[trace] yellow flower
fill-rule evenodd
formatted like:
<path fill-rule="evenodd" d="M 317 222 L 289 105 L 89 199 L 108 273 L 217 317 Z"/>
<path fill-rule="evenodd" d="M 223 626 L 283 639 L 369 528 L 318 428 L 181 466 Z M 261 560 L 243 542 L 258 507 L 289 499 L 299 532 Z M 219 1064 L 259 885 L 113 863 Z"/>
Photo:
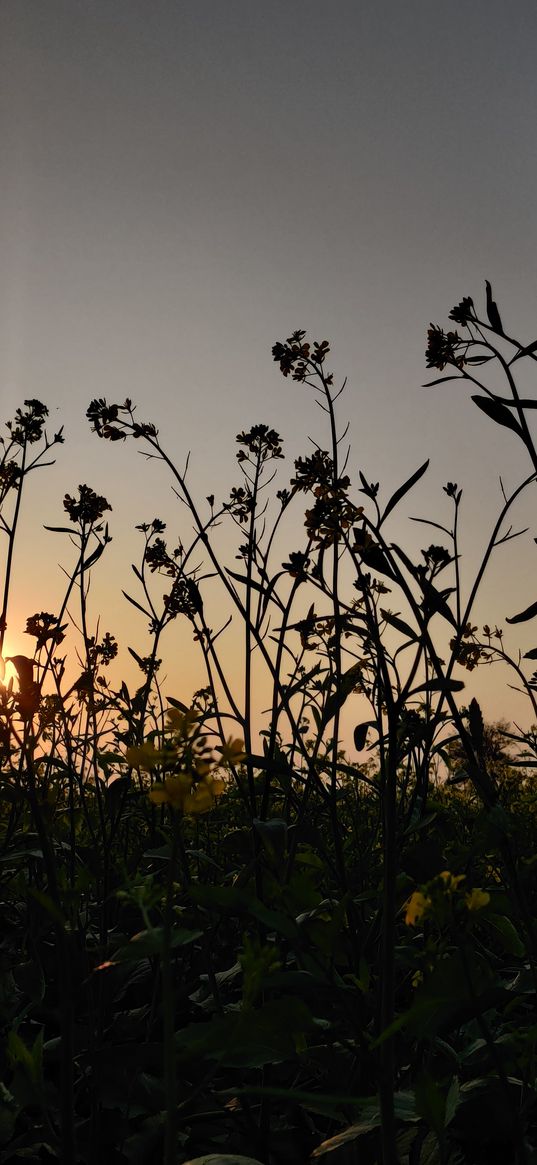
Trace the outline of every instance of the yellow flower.
<path fill-rule="evenodd" d="M 431 899 L 420 891 L 414 891 L 406 904 L 405 923 L 409 926 L 415 926 L 418 920 L 424 916 L 431 905 Z"/>
<path fill-rule="evenodd" d="M 460 883 L 465 879 L 465 875 L 453 875 L 450 871 L 446 870 L 441 872 L 438 876 L 443 881 L 445 889 L 449 892 L 453 892 L 457 890 Z"/>
<path fill-rule="evenodd" d="M 130 767 L 139 768 L 148 771 L 158 766 L 165 758 L 166 754 L 161 750 L 156 750 L 151 741 L 145 741 L 143 745 L 130 747 L 126 751 L 126 757 L 127 763 Z"/>
<path fill-rule="evenodd" d="M 236 764 L 245 759 L 244 747 L 244 743 L 242 739 L 234 739 L 230 736 L 223 745 L 217 746 L 221 756 L 220 763 L 225 763 Z"/>
<path fill-rule="evenodd" d="M 184 711 L 175 707 L 171 707 L 167 709 L 168 726 L 171 730 L 185 739 L 189 737 L 194 726 L 199 718 L 199 713 L 194 709 L 185 709 Z"/>
<path fill-rule="evenodd" d="M 156 804 L 166 804 L 185 813 L 195 815 L 206 812 L 213 807 L 216 798 L 224 792 L 224 782 L 214 778 L 209 774 L 196 784 L 192 774 L 187 772 L 165 777 L 164 783 L 155 783 L 149 794 L 150 800 Z"/>
<path fill-rule="evenodd" d="M 479 888 L 474 888 L 466 895 L 465 899 L 466 905 L 469 911 L 476 911 L 481 909 L 490 903 L 490 894 L 486 891 L 484 891 Z"/>
<path fill-rule="evenodd" d="M 163 783 L 155 783 L 152 788 L 149 794 L 150 800 L 156 804 L 168 804 L 175 808 L 183 809 L 185 800 L 190 794 L 192 786 L 192 775 L 189 773 L 181 773 L 177 775 L 166 776 Z"/>

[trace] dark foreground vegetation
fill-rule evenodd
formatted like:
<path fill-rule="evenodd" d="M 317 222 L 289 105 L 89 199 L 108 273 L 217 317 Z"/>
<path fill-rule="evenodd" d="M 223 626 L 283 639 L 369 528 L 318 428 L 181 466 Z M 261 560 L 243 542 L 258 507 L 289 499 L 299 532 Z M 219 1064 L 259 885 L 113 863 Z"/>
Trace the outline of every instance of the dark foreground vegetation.
<path fill-rule="evenodd" d="M 238 483 L 225 502 L 197 501 L 152 424 L 139 420 L 133 405 L 93 400 L 87 414 L 97 440 L 132 473 L 131 443 L 167 465 L 181 507 L 183 542 L 168 546 L 160 519 L 139 526 L 143 549 L 129 603 L 147 629 L 147 656 L 131 652 L 140 671 L 139 686 L 113 688 L 106 675 L 118 645 L 88 606 L 89 579 L 106 553 L 108 501 L 84 484 L 65 498 L 61 535 L 71 558 L 64 600 L 54 613 L 38 611 L 27 619 L 29 654 L 15 656 L 0 688 L 1 988 L 0 1165 L 18 1161 L 95 1165 L 176 1165 L 195 1160 L 295 1165 L 328 1157 L 336 1165 L 529 1165 L 537 1160 L 537 889 L 536 732 L 486 724 L 475 698 L 467 702 L 464 680 L 477 667 L 501 661 L 528 699 L 527 723 L 537 720 L 534 642 L 509 657 L 502 627 L 477 625 L 480 582 L 497 547 L 514 539 L 510 510 L 537 479 L 537 457 L 528 422 L 537 401 L 520 396 L 518 372 L 531 373 L 537 350 L 506 333 L 488 284 L 483 314 L 466 297 L 450 314 L 451 330 L 430 327 L 427 361 L 438 380 L 465 380 L 486 425 L 503 425 L 520 444 L 520 484 L 504 501 L 475 578 L 468 580 L 458 553 L 463 490 L 450 481 L 438 499 L 438 519 L 423 524 L 424 546 L 418 557 L 393 542 L 394 514 L 427 471 L 426 462 L 389 498 L 362 474 L 350 483 L 345 430 L 338 429 L 328 343 L 309 343 L 301 330 L 272 350 L 281 372 L 326 412 L 328 449 L 315 446 L 269 491 L 282 455 L 281 437 L 263 423 L 238 436 Z M 21 500 L 63 436 L 47 437 L 45 405 L 30 399 L 7 426 L 0 466 L 1 523 L 5 550 L 0 639 L 10 641 L 10 586 Z M 159 658 L 180 620 L 188 620 L 206 667 L 206 687 L 169 698 L 159 687 Z M 231 682 L 221 649 L 231 635 L 243 662 L 240 688 Z M 511 638 L 537 614 L 536 593 L 529 579 L 526 611 L 510 611 Z M 302 548 L 282 550 L 297 507 L 306 513 Z M 212 626 L 217 585 L 234 622 Z M 269 708 L 261 718 L 257 686 L 262 670 L 270 681 Z M 355 740 L 343 739 L 351 709 Z"/>

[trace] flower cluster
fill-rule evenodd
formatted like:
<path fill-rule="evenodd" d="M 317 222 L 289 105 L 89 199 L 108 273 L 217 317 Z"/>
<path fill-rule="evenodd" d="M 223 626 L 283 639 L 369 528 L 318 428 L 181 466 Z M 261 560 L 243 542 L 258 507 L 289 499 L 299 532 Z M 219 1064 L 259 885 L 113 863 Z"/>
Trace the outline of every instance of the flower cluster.
<path fill-rule="evenodd" d="M 249 431 L 238 434 L 236 439 L 239 444 L 245 447 L 238 452 L 237 459 L 241 462 L 248 460 L 248 454 L 245 449 L 257 460 L 264 462 L 272 459 L 283 458 L 281 438 L 277 432 L 265 424 L 257 424 Z"/>
<path fill-rule="evenodd" d="M 434 920 L 440 927 L 453 918 L 454 912 L 460 913 L 461 907 L 464 913 L 472 914 L 488 905 L 490 901 L 490 894 L 478 887 L 466 890 L 461 885 L 466 881 L 465 875 L 455 875 L 446 869 L 412 894 L 405 904 L 405 925 L 414 927 L 425 920 Z"/>
<path fill-rule="evenodd" d="M 234 487 L 230 492 L 230 501 L 224 504 L 224 509 L 228 510 L 240 523 L 246 523 L 254 507 L 254 498 L 249 488 L 239 487 Z"/>
<path fill-rule="evenodd" d="M 470 342 L 461 338 L 456 331 L 444 332 L 440 326 L 431 324 L 427 333 L 427 339 L 426 360 L 428 368 L 435 368 L 442 371 L 447 364 L 462 370 L 464 366 L 466 353 Z"/>
<path fill-rule="evenodd" d="M 78 487 L 78 499 L 68 494 L 64 496 L 63 506 L 71 521 L 86 526 L 94 525 L 103 515 L 106 511 L 110 511 L 111 507 L 105 498 L 94 491 L 88 486 L 84 484 Z"/>
<path fill-rule="evenodd" d="M 493 657 L 491 653 L 491 644 L 484 645 L 476 638 L 477 627 L 467 623 L 463 631 L 463 640 L 459 642 L 455 636 L 450 642 L 450 649 L 455 652 L 455 660 L 469 671 L 473 671 L 480 663 L 490 663 Z"/>
<path fill-rule="evenodd" d="M 449 319 L 465 327 L 470 322 L 475 322 L 477 318 L 472 297 L 463 297 L 460 303 L 453 308 L 449 314 Z"/>
<path fill-rule="evenodd" d="M 198 815 L 212 809 L 217 798 L 224 792 L 225 786 L 220 771 L 222 767 L 236 765 L 244 759 L 244 746 L 242 740 L 231 738 L 218 748 L 220 756 L 216 757 L 208 743 L 198 708 L 183 709 L 173 707 L 168 710 L 168 722 L 164 747 L 158 750 L 151 739 L 146 740 L 142 746 L 127 748 L 126 758 L 129 765 L 149 772 L 160 769 L 163 774 L 162 780 L 154 782 L 149 793 L 150 800 L 157 805 L 167 804 L 172 809 L 191 815 Z"/>
<path fill-rule="evenodd" d="M 25 410 L 17 409 L 14 420 L 7 424 L 11 439 L 15 444 L 22 445 L 27 442 L 33 444 L 40 440 L 43 435 L 46 418 L 48 414 L 48 408 L 38 400 L 34 399 L 24 400 Z M 55 436 L 55 441 L 62 442 L 61 432 Z"/>
<path fill-rule="evenodd" d="M 26 623 L 26 633 L 36 638 L 36 650 L 41 650 L 49 640 L 53 640 L 54 645 L 59 645 L 65 639 L 64 632 L 66 625 L 60 626 L 59 621 L 57 617 L 47 612 L 41 612 L 28 617 Z"/>
<path fill-rule="evenodd" d="M 309 373 L 318 373 L 324 361 L 330 350 L 329 343 L 325 340 L 321 342 L 315 341 L 312 348 L 310 344 L 303 341 L 306 334 L 305 330 L 296 330 L 284 343 L 278 342 L 272 347 L 272 354 L 275 361 L 279 363 L 280 369 L 284 376 L 292 375 L 293 380 L 304 383 Z M 325 385 L 330 386 L 333 382 L 333 375 L 322 375 Z"/>

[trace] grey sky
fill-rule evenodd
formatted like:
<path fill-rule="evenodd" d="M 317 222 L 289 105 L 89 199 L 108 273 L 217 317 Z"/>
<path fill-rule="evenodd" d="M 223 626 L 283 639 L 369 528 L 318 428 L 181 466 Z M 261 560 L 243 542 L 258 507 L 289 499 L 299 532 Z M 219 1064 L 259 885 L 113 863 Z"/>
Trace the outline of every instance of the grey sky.
<path fill-rule="evenodd" d="M 425 330 L 429 320 L 444 322 L 451 306 L 465 294 L 481 296 L 485 277 L 492 280 L 501 309 L 524 339 L 536 335 L 537 161 L 535 144 L 537 11 L 532 0 L 405 0 L 334 0 L 221 0 L 174 3 L 157 0 L 4 0 L 0 10 L 0 131 L 2 140 L 0 378 L 6 415 L 25 397 L 40 397 L 55 410 L 53 424 L 65 423 L 68 439 L 56 469 L 41 484 L 42 521 L 58 521 L 63 493 L 85 480 L 108 492 L 116 520 L 115 563 L 134 554 L 131 526 L 165 509 L 163 477 L 136 462 L 133 450 L 102 448 L 90 435 L 83 415 L 92 396 L 122 399 L 128 394 L 167 433 L 180 461 L 191 448 L 193 481 L 201 492 L 223 494 L 234 480 L 234 434 L 252 422 L 267 421 L 287 437 L 290 456 L 305 451 L 307 432 L 321 439 L 321 424 L 302 389 L 283 382 L 271 362 L 270 345 L 299 326 L 332 341 L 335 372 L 350 379 L 340 415 L 351 422 L 353 476 L 360 467 L 391 490 L 429 454 L 433 462 L 423 507 L 435 511 L 448 476 L 467 486 L 471 542 L 483 515 L 495 514 L 499 470 L 513 483 L 520 477 L 515 440 L 495 430 L 460 391 L 423 391 Z M 530 600 L 523 574 L 514 587 L 513 602 Z"/>

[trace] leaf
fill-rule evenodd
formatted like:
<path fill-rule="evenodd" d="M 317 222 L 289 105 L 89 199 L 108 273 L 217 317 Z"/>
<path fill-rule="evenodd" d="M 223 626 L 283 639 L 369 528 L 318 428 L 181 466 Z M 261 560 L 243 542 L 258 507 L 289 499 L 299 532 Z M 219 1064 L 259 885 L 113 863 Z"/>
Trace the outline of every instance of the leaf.
<path fill-rule="evenodd" d="M 521 428 L 518 422 L 513 416 L 508 407 L 502 404 L 496 399 L 484 396 L 473 395 L 471 399 L 483 412 L 498 424 L 511 429 L 519 436 L 523 436 Z"/>
<path fill-rule="evenodd" d="M 382 618 L 390 625 L 413 640 L 416 640 L 416 633 L 405 621 L 399 618 L 399 616 L 382 608 L 380 610 Z"/>
<path fill-rule="evenodd" d="M 454 374 L 449 376 L 437 378 L 429 382 L 424 383 L 421 387 L 432 387 L 450 381 L 464 379 L 461 375 Z"/>
<path fill-rule="evenodd" d="M 218 1153 L 214 1154 L 210 1153 L 190 1160 L 185 1165 L 262 1165 L 257 1159 L 234 1154 L 231 1155 Z"/>
<path fill-rule="evenodd" d="M 360 678 L 362 669 L 359 663 L 351 666 L 341 677 L 335 692 L 327 699 L 322 718 L 323 727 L 334 717 L 339 709 L 343 706 L 349 695 L 355 688 Z"/>
<path fill-rule="evenodd" d="M 504 915 L 494 914 L 488 914 L 482 921 L 486 925 L 491 927 L 499 935 L 503 947 L 508 953 L 519 957 L 523 957 L 525 953 L 525 947 L 510 918 Z"/>
<path fill-rule="evenodd" d="M 192 1023 L 175 1034 L 175 1046 L 179 1055 L 187 1058 L 190 1063 L 192 1057 L 212 1060 L 229 1067 L 254 1068 L 295 1058 L 298 1040 L 307 1032 L 314 1029 L 314 1021 L 309 1009 L 303 1001 L 294 997 L 283 997 L 277 1000 L 270 1001 L 260 1008 L 231 1012 L 202 1023 Z"/>
<path fill-rule="evenodd" d="M 170 706 L 179 710 L 185 715 L 188 711 L 187 706 L 182 702 L 169 696 L 165 698 Z"/>
<path fill-rule="evenodd" d="M 145 664 L 141 657 L 140 657 L 132 647 L 128 647 L 128 651 L 135 660 L 142 671 L 145 671 Z"/>
<path fill-rule="evenodd" d="M 354 730 L 354 744 L 356 751 L 360 752 L 365 748 L 368 730 L 370 726 L 370 722 L 365 722 L 356 726 Z"/>
<path fill-rule="evenodd" d="M 361 1107 L 361 1119 L 338 1134 L 322 1142 L 312 1153 L 312 1158 L 318 1158 L 380 1127 L 381 1123 L 380 1108 L 378 1098 L 374 1097 L 360 1103 Z M 394 1094 L 394 1112 L 396 1119 L 404 1123 L 417 1123 L 419 1119 L 413 1093 L 400 1091 Z"/>
<path fill-rule="evenodd" d="M 396 490 L 389 500 L 384 510 L 379 526 L 382 524 L 388 515 L 405 495 L 420 479 L 426 471 L 429 465 L 429 460 L 428 458 L 408 480 Z"/>
<path fill-rule="evenodd" d="M 486 289 L 486 307 L 488 319 L 492 329 L 503 335 L 503 327 L 500 315 L 498 310 L 497 305 L 492 296 L 492 292 L 491 283 L 487 280 L 485 281 Z"/>
<path fill-rule="evenodd" d="M 252 821 L 253 827 L 258 834 L 269 857 L 276 861 L 280 862 L 284 860 L 287 842 L 287 823 L 284 819 L 274 818 L 265 821 L 255 818 Z"/>
<path fill-rule="evenodd" d="M 370 541 L 370 538 L 365 529 L 354 528 L 355 541 L 354 548 L 355 552 L 359 554 L 363 563 L 368 567 L 377 573 L 383 574 L 397 583 L 397 578 L 381 547 L 377 544 Z"/>
<path fill-rule="evenodd" d="M 526 356 L 531 355 L 537 351 L 537 340 L 524 347 L 520 348 L 513 358 L 512 363 L 516 360 Z"/>
<path fill-rule="evenodd" d="M 249 914 L 266 925 L 267 929 L 282 934 L 292 942 L 300 941 L 300 932 L 294 919 L 290 918 L 278 911 L 270 909 L 260 902 L 254 892 L 235 886 L 211 886 L 198 884 L 190 887 L 189 896 L 195 903 L 206 909 L 215 911 L 219 914 L 226 911 L 234 915 Z"/>
<path fill-rule="evenodd" d="M 266 583 L 260 583 L 251 578 L 239 574 L 233 571 L 228 567 L 225 572 L 236 581 L 257 591 L 263 594 L 266 588 Z"/>
<path fill-rule="evenodd" d="M 535 602 L 516 616 L 510 618 L 506 616 L 506 622 L 513 624 L 526 621 L 536 616 L 537 614 L 537 602 Z"/>
<path fill-rule="evenodd" d="M 444 680 L 431 680 L 413 689 L 408 695 L 414 695 L 421 692 L 455 692 L 462 691 L 465 687 L 464 681 L 454 679 Z"/>
<path fill-rule="evenodd" d="M 441 615 L 458 631 L 457 621 L 447 602 L 447 597 L 453 593 L 453 588 L 439 592 L 430 582 L 426 582 L 423 586 L 423 593 L 424 599 L 423 604 L 425 613 L 429 617 L 436 613 Z"/>
<path fill-rule="evenodd" d="M 133 598 L 124 590 L 122 590 L 122 594 L 127 600 L 130 603 L 141 612 L 145 616 L 149 617 L 149 613 L 143 608 L 143 606 Z"/>
<path fill-rule="evenodd" d="M 344 1145 L 356 1140 L 360 1137 L 378 1128 L 380 1123 L 380 1117 L 378 1114 L 359 1121 L 349 1126 L 345 1129 L 324 1141 L 315 1149 L 311 1155 L 312 1159 L 317 1159 L 334 1150 L 340 1149 Z"/>
<path fill-rule="evenodd" d="M 164 943 L 164 927 L 156 927 L 149 931 L 145 930 L 140 932 L 133 937 L 127 945 L 119 949 L 115 954 L 112 961 L 119 962 L 137 961 L 141 959 L 156 956 L 162 954 Z M 189 945 L 202 936 L 203 931 L 177 927 L 172 929 L 170 941 L 171 949 Z"/>
<path fill-rule="evenodd" d="M 531 659 L 533 660 L 537 659 L 537 648 L 534 648 L 524 654 L 523 658 Z"/>

